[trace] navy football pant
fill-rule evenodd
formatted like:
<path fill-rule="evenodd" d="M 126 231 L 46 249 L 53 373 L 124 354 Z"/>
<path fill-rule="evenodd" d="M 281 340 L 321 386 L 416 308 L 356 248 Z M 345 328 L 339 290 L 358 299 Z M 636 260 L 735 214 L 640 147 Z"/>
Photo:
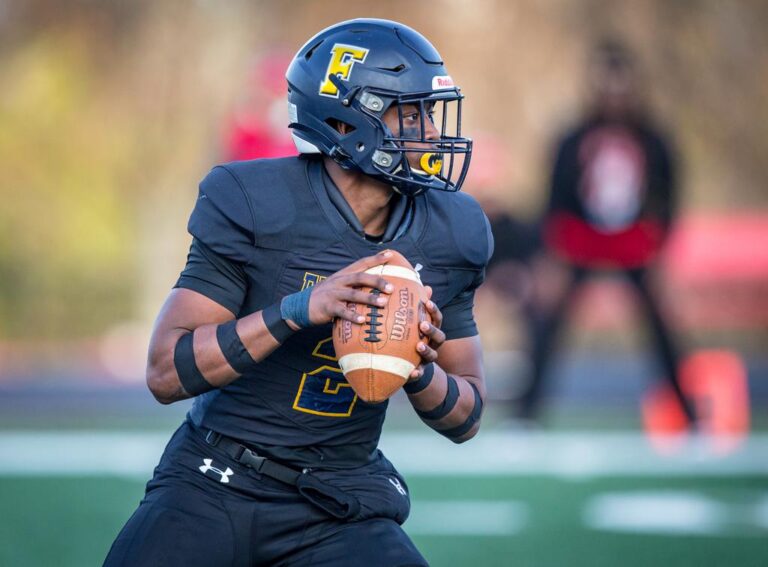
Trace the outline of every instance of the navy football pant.
<path fill-rule="evenodd" d="M 565 316 L 579 289 L 592 274 L 591 270 L 584 268 L 574 268 L 569 285 L 552 312 L 541 316 L 535 314 L 530 317 L 532 321 L 534 345 L 533 352 L 533 376 L 520 398 L 519 416 L 533 420 L 538 417 L 541 400 L 545 392 L 545 377 L 556 348 L 557 341 Z M 640 305 L 648 319 L 658 358 L 665 372 L 664 377 L 672 388 L 691 425 L 695 422 L 696 417 L 692 403 L 683 393 L 679 382 L 678 369 L 680 356 L 676 347 L 671 333 L 663 317 L 662 312 L 647 281 L 647 273 L 645 269 L 627 269 L 623 273 L 627 280 L 636 291 L 640 301 Z"/>
<path fill-rule="evenodd" d="M 404 482 L 383 456 L 378 462 L 350 471 L 326 473 L 324 479 L 360 496 L 362 513 L 352 521 L 340 521 L 303 498 L 295 488 L 260 474 L 230 458 L 218 448 L 207 444 L 198 430 L 185 422 L 173 436 L 147 488 L 145 497 L 116 539 L 105 562 L 105 566 L 182 566 L 186 567 L 249 566 L 364 566 L 368 567 L 423 566 L 427 563 L 398 523 L 407 517 L 409 504 Z"/>

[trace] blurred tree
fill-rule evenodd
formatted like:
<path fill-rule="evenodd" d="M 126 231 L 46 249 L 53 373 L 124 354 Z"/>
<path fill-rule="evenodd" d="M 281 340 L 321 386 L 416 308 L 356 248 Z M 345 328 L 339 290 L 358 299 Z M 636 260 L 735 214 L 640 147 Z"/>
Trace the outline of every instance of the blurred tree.
<path fill-rule="evenodd" d="M 0 188 L 0 196 L 5 204 L 0 210 L 0 267 L 3 277 L 0 286 L 0 333 L 7 336 L 63 337 L 87 333 L 131 312 L 135 270 L 131 238 L 133 217 L 125 212 L 128 205 L 121 196 L 118 176 L 123 169 L 124 143 L 119 129 L 105 128 L 104 115 L 99 111 L 93 76 L 89 68 L 87 52 L 76 38 L 48 36 L 31 41 L 6 56 L 3 62 L 4 87 L 0 95 L 0 153 L 4 181 Z"/>

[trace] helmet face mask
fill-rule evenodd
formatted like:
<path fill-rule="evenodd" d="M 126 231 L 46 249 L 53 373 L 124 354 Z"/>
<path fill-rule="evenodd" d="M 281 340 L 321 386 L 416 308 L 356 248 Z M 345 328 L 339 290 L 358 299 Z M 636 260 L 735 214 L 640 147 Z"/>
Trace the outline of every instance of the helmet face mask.
<path fill-rule="evenodd" d="M 390 107 L 391 121 L 396 116 L 395 127 L 390 127 L 384 120 L 385 135 L 372 159 L 373 164 L 381 176 L 385 178 L 399 191 L 415 195 L 428 189 L 451 191 L 459 190 L 467 173 L 471 157 L 472 141 L 461 136 L 461 108 L 463 96 L 457 88 L 439 92 L 411 93 L 397 96 Z"/>
<path fill-rule="evenodd" d="M 471 140 L 461 136 L 461 106 L 463 97 L 445 70 L 439 55 L 423 36 L 401 24 L 382 20 L 352 20 L 328 28 L 310 40 L 297 54 L 286 75 L 289 85 L 289 113 L 297 147 L 301 153 L 322 153 L 331 157 L 344 168 L 359 171 L 388 184 L 403 194 L 416 195 L 429 189 L 459 191 L 468 170 L 472 148 Z"/>

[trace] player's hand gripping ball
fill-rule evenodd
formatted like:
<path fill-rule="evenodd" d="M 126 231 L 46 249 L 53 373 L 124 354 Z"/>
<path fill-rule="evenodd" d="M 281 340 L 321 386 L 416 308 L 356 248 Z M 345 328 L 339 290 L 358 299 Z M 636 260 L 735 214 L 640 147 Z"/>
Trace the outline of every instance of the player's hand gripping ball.
<path fill-rule="evenodd" d="M 419 342 L 427 344 L 428 338 L 419 329 L 420 323 L 425 320 L 431 322 L 431 317 L 425 306 L 429 298 L 418 274 L 404 256 L 392 250 L 392 257 L 384 264 L 372 267 L 366 273 L 380 275 L 395 287 L 387 305 L 381 307 L 351 303 L 346 304 L 349 309 L 363 315 L 366 322 L 358 324 L 338 318 L 334 322 L 333 343 L 340 366 L 348 382 L 362 400 L 371 403 L 379 403 L 389 398 L 406 383 L 411 373 L 422 360 L 416 349 Z M 364 288 L 365 292 L 378 293 L 376 289 Z"/>

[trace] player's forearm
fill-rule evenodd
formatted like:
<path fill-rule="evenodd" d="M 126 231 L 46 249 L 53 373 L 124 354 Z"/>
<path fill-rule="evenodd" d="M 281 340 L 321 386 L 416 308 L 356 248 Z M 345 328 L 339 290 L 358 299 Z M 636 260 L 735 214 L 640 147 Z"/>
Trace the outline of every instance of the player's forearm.
<path fill-rule="evenodd" d="M 477 377 L 465 377 L 448 374 L 436 364 L 433 364 L 434 372 L 427 386 L 417 393 L 408 393 L 409 400 L 423 421 L 433 429 L 457 443 L 465 441 L 473 437 L 478 432 L 483 404 L 483 395 L 474 383 L 482 379 Z"/>
<path fill-rule="evenodd" d="M 158 401 L 167 404 L 201 394 L 201 390 L 221 388 L 239 378 L 247 367 L 264 359 L 280 345 L 264 322 L 262 312 L 257 312 L 237 320 L 234 329 L 223 327 L 232 323 L 202 325 L 193 330 L 176 328 L 165 331 L 156 331 L 151 343 L 147 375 L 148 386 Z M 239 349 L 238 339 L 243 348 Z"/>

